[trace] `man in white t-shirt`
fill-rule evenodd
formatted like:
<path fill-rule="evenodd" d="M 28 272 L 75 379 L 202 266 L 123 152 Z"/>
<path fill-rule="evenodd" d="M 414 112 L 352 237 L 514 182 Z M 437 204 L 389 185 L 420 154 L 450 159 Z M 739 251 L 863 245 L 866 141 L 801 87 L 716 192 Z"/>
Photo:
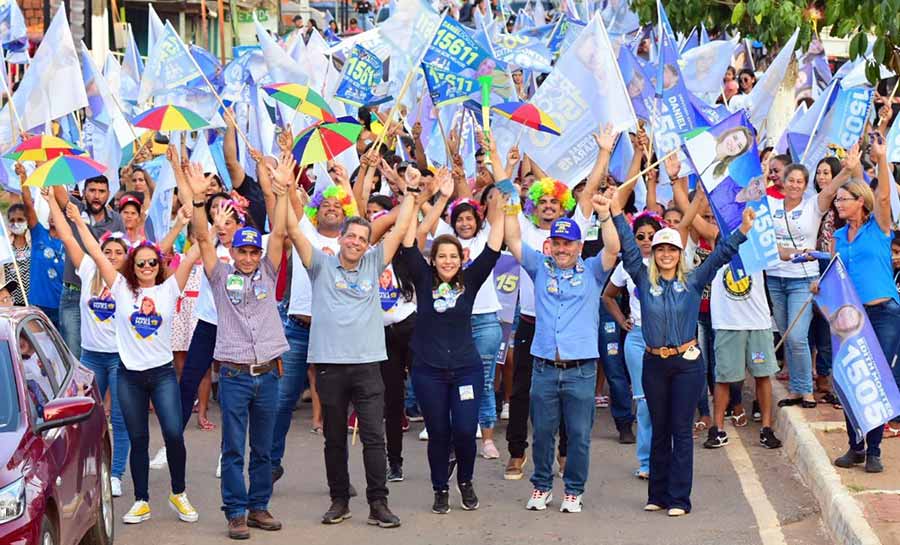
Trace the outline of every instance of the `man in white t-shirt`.
<path fill-rule="evenodd" d="M 711 283 L 710 308 L 712 326 L 715 332 L 714 350 L 715 354 L 714 422 L 703 445 L 706 448 L 719 448 L 728 444 L 728 436 L 724 429 L 724 415 L 729 402 L 731 384 L 742 382 L 748 369 L 756 383 L 756 394 L 762 416 L 762 428 L 760 434 L 760 444 L 769 449 L 781 448 L 782 443 L 775 435 L 772 429 L 772 386 L 771 377 L 779 370 L 775 356 L 771 314 L 767 303 L 763 272 L 759 272 L 735 281 L 730 268 L 727 264 L 719 270 Z"/>

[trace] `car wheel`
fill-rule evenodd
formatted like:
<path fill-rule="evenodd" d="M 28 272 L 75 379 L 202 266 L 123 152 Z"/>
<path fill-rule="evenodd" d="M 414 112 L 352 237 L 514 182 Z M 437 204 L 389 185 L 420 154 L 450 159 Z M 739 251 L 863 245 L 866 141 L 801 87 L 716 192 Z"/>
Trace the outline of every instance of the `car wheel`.
<path fill-rule="evenodd" d="M 45 515 L 42 520 L 41 527 L 40 545 L 57 545 L 58 541 L 55 527 L 51 520 Z"/>
<path fill-rule="evenodd" d="M 114 512 L 112 490 L 111 486 L 110 457 L 108 448 L 102 456 L 100 472 L 100 500 L 98 508 L 97 519 L 95 524 L 88 532 L 85 536 L 82 542 L 83 545 L 109 545 L 113 542 L 114 524 Z"/>

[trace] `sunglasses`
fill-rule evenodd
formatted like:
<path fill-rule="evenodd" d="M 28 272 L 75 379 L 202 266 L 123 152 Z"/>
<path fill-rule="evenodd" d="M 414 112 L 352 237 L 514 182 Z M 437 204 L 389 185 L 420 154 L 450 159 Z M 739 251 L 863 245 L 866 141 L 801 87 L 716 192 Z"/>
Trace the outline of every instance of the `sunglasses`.
<path fill-rule="evenodd" d="M 651 235 L 647 235 L 643 233 L 639 233 L 635 235 L 635 239 L 638 241 L 642 241 L 652 239 Z"/>
<path fill-rule="evenodd" d="M 139 268 L 154 267 L 158 266 L 159 262 L 156 258 L 152 258 L 145 260 L 135 261 L 135 265 Z"/>

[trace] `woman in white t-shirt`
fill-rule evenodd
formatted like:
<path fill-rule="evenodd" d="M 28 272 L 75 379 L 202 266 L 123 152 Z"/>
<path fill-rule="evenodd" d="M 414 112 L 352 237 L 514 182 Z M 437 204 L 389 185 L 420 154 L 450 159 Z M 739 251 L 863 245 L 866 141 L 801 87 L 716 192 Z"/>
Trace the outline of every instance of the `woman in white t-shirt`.
<path fill-rule="evenodd" d="M 57 226 L 58 234 L 65 247 L 66 253 L 71 259 L 82 282 L 80 322 L 82 352 L 80 361 L 94 373 L 101 399 L 105 398 L 108 387 L 110 392 L 110 418 L 113 434 L 113 455 L 111 471 L 111 487 L 114 498 L 122 495 L 121 479 L 124 474 L 130 443 L 119 402 L 118 385 L 118 369 L 121 362 L 118 352 L 113 318 L 116 310 L 116 303 L 101 276 L 93 259 L 86 254 L 76 239 L 56 199 L 50 198 L 48 202 L 53 223 Z M 116 270 L 121 271 L 125 263 L 127 254 L 130 248 L 122 233 L 106 233 L 100 239 L 100 249 Z M 67 214 L 82 219 L 76 206 L 70 202 Z"/>
<path fill-rule="evenodd" d="M 628 332 L 624 343 L 625 359 L 630 379 L 633 397 L 637 406 L 637 433 L 636 453 L 639 466 L 633 474 L 642 479 L 647 479 L 649 475 L 650 449 L 652 434 L 651 422 L 642 384 L 643 357 L 646 348 L 641 329 L 641 319 L 640 302 L 636 285 L 620 262 L 613 272 L 602 296 L 605 307 L 624 332 Z M 645 263 L 650 255 L 652 239 L 655 233 L 661 229 L 661 223 L 652 215 L 646 213 L 636 217 L 632 227 L 639 248 Z M 623 292 L 623 288 L 628 289 L 630 316 L 626 318 L 619 307 L 617 299 Z"/>
<path fill-rule="evenodd" d="M 484 384 L 479 411 L 479 423 L 483 440 L 481 455 L 487 459 L 498 459 L 500 454 L 492 439 L 497 416 L 494 383 L 496 368 L 496 359 L 502 339 L 502 330 L 497 313 L 501 308 L 497 295 L 494 277 L 492 272 L 475 296 L 471 321 L 473 337 L 484 366 Z M 453 234 L 458 238 L 463 248 L 463 269 L 467 267 L 481 254 L 487 242 L 490 229 L 485 227 L 485 223 L 479 203 L 472 199 L 460 199 L 451 203 L 449 210 L 450 224 L 440 221 L 435 230 L 434 236 Z M 484 200 L 490 191 L 485 191 Z"/>
<path fill-rule="evenodd" d="M 817 261 L 794 263 L 790 261 L 781 261 L 767 269 L 767 287 L 776 324 L 781 332 L 785 332 L 789 324 L 796 322 L 785 340 L 785 358 L 790 376 L 788 389 L 791 395 L 778 403 L 779 407 L 800 405 L 804 408 L 813 408 L 817 405 L 813 394 L 812 363 L 808 340 L 808 333 L 812 315 L 812 306 L 805 304 L 810 295 L 809 285 L 818 278 L 819 266 Z M 805 196 L 809 178 L 808 170 L 800 164 L 791 164 L 784 169 L 784 200 L 769 195 L 767 199 L 772 217 L 777 242 L 781 255 L 815 251 L 819 228 L 823 214 L 830 207 L 842 178 L 836 178 L 821 188 L 819 195 Z"/>
<path fill-rule="evenodd" d="M 173 275 L 168 277 L 162 253 L 154 243 L 145 240 L 130 250 L 120 273 L 105 255 L 78 214 L 71 214 L 70 219 L 76 223 L 88 253 L 95 262 L 104 282 L 111 287 L 110 295 L 116 302 L 114 321 L 116 345 L 121 361 L 118 371 L 118 391 L 120 404 L 131 444 L 130 463 L 135 492 L 135 503 L 122 519 L 126 523 L 139 523 L 150 518 L 149 495 L 149 440 L 148 419 L 151 399 L 157 415 L 165 444 L 172 491 L 167 500 L 182 521 L 195 522 L 200 518 L 185 494 L 186 451 L 183 435 L 179 386 L 172 361 L 172 320 L 177 302 L 199 253 L 199 247 L 192 248 Z"/>

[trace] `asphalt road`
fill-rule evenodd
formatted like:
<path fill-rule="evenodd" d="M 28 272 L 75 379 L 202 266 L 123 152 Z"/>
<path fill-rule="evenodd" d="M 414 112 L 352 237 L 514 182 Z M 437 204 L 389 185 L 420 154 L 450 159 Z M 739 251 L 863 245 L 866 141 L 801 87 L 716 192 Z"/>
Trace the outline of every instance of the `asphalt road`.
<path fill-rule="evenodd" d="M 390 507 L 404 522 L 398 529 L 381 529 L 366 525 L 368 511 L 363 496 L 352 499 L 353 518 L 337 526 L 322 526 L 319 518 L 329 505 L 322 450 L 322 437 L 309 432 L 309 404 L 296 411 L 288 442 L 284 476 L 277 484 L 269 509 L 285 523 L 283 531 L 272 533 L 252 529 L 251 544 L 377 544 L 402 545 L 436 544 L 601 544 L 644 545 L 739 544 L 744 545 L 829 544 L 815 501 L 781 450 L 769 451 L 758 445 L 758 423 L 739 430 L 727 425 L 733 443 L 721 450 L 704 450 L 696 439 L 693 513 L 673 520 L 661 513 L 645 513 L 646 483 L 631 476 L 635 467 L 634 445 L 620 445 L 607 409 L 600 409 L 593 431 L 591 472 L 581 514 L 559 514 L 557 501 L 546 512 L 536 513 L 523 509 L 530 493 L 530 463 L 522 481 L 505 481 L 502 476 L 506 455 L 503 422 L 498 430 L 498 444 L 504 459 L 476 461 L 475 486 L 482 506 L 475 512 L 462 512 L 456 492 L 451 490 L 451 513 L 441 517 L 430 512 L 432 498 L 424 443 L 416 440 L 423 423 L 415 423 L 404 438 L 405 482 L 390 483 Z M 181 523 L 167 505 L 169 482 L 167 469 L 150 470 L 152 519 L 139 525 L 122 525 L 121 517 L 133 500 L 130 478 L 125 474 L 124 495 L 116 500 L 116 543 L 127 545 L 201 545 L 228 542 L 215 470 L 220 440 L 219 431 L 200 431 L 193 422 L 187 430 L 188 460 L 188 494 L 201 516 L 196 524 Z M 351 481 L 362 494 L 365 487 L 360 444 L 351 450 Z M 151 457 L 162 443 L 158 428 L 151 415 Z M 217 406 L 212 402 L 210 419 L 218 423 Z M 561 481 L 555 481 L 555 497 L 562 495 Z"/>

